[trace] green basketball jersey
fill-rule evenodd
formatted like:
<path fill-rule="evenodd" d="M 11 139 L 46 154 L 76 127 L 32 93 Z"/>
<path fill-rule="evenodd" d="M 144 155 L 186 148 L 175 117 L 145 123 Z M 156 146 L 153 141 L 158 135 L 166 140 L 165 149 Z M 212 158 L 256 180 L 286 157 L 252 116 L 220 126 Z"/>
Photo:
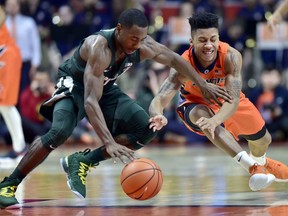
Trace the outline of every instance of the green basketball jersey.
<path fill-rule="evenodd" d="M 105 75 L 104 84 L 104 91 L 114 84 L 114 83 L 119 76 L 130 68 L 131 68 L 134 63 L 140 62 L 140 51 L 139 49 L 130 55 L 126 55 L 126 56 L 122 62 L 117 64 L 115 57 L 115 52 L 116 48 L 115 41 L 115 28 L 111 29 L 98 31 L 95 35 L 99 34 L 106 38 L 108 43 L 108 47 L 112 50 L 112 58 L 110 63 L 108 67 L 104 71 L 104 77 Z M 74 84 L 78 86 L 81 85 L 83 86 L 83 77 L 86 65 L 85 61 L 81 59 L 79 51 L 81 46 L 85 39 L 80 42 L 80 44 L 75 51 L 72 57 L 66 60 L 59 68 L 58 78 L 65 76 L 70 76 L 73 78 Z M 101 52 L 101 50 L 98 51 Z"/>

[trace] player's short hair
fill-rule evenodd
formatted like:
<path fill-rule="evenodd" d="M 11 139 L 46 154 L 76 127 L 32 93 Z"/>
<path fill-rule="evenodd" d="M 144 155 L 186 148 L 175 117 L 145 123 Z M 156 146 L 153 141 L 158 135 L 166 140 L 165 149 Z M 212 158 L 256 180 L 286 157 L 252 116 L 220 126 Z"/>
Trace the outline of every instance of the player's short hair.
<path fill-rule="evenodd" d="M 148 22 L 147 18 L 141 10 L 135 8 L 131 8 L 124 11 L 120 14 L 118 22 L 123 26 L 129 28 L 130 28 L 134 25 L 141 27 L 143 27 L 143 28 L 148 26 Z"/>
<path fill-rule="evenodd" d="M 215 14 L 207 12 L 201 12 L 195 14 L 189 18 L 188 19 L 190 25 L 191 31 L 191 33 L 197 30 L 198 29 L 217 28 L 218 30 L 219 26 L 219 16 Z"/>

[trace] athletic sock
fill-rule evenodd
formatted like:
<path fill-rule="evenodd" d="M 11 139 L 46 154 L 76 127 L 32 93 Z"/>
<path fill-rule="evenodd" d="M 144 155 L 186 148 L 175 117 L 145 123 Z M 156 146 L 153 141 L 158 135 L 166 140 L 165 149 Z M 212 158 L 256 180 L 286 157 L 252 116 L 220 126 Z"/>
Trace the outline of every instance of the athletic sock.
<path fill-rule="evenodd" d="M 22 183 L 22 181 L 26 176 L 22 174 L 22 172 L 17 168 L 16 167 L 12 174 L 8 177 L 8 180 L 12 180 L 16 179 L 20 181 L 19 183 L 19 185 L 21 181 Z"/>
<path fill-rule="evenodd" d="M 249 167 L 250 167 L 256 163 L 256 161 L 251 158 L 247 153 L 246 151 L 242 151 L 238 153 L 233 159 L 239 164 L 246 170 L 249 171 Z"/>
<path fill-rule="evenodd" d="M 98 162 L 106 160 L 105 155 L 104 157 L 104 152 L 102 147 L 99 148 L 94 150 L 90 152 L 86 155 L 84 156 L 94 164 L 98 163 Z"/>
<path fill-rule="evenodd" d="M 258 163 L 263 166 L 266 164 L 266 152 L 263 156 L 257 157 L 253 155 L 251 154 L 253 153 L 250 153 L 250 157 L 256 161 Z"/>

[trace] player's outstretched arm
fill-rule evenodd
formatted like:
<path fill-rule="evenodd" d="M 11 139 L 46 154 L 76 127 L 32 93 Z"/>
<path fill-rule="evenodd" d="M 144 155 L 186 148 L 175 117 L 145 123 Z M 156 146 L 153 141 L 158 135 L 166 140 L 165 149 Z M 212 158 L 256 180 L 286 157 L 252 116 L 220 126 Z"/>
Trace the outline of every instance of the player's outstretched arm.
<path fill-rule="evenodd" d="M 166 107 L 176 94 L 179 90 L 182 84 L 185 77 L 181 76 L 178 72 L 171 68 L 169 76 L 165 79 L 160 88 L 158 92 L 153 99 L 150 104 L 149 109 L 149 113 L 151 117 L 150 120 L 150 126 L 153 130 L 154 131 L 159 130 L 168 123 L 167 119 L 163 116 L 163 112 L 165 107 Z"/>
<path fill-rule="evenodd" d="M 208 100 L 209 102 L 213 103 L 217 102 L 220 106 L 221 104 L 218 98 L 222 98 L 226 101 L 231 102 L 232 98 L 224 89 L 216 85 L 207 83 L 185 59 L 165 46 L 158 43 L 150 37 L 147 37 L 141 49 L 141 58 L 151 59 L 155 61 L 168 66 L 175 69 L 179 73 L 186 77 L 188 79 L 192 80 L 200 88 L 204 98 Z"/>

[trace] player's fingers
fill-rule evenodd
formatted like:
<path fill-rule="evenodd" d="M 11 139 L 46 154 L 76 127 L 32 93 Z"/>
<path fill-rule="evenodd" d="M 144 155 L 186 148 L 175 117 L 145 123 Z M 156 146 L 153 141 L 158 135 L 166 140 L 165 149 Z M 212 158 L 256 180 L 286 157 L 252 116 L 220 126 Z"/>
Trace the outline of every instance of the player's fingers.
<path fill-rule="evenodd" d="M 134 156 L 134 152 L 129 151 L 124 153 L 127 158 L 132 161 L 135 159 Z"/>
<path fill-rule="evenodd" d="M 115 154 L 110 154 L 113 162 L 115 165 L 117 162 Z"/>
<path fill-rule="evenodd" d="M 213 132 L 211 132 L 212 139 L 216 138 L 215 137 L 215 133 Z"/>
<path fill-rule="evenodd" d="M 230 103 L 232 103 L 232 98 L 233 100 L 232 96 L 225 90 L 226 89 L 220 88 L 218 92 L 218 96 L 216 99 L 217 101 L 218 99 L 218 97 L 219 97 Z"/>
<path fill-rule="evenodd" d="M 118 157 L 123 164 L 127 164 L 127 162 L 125 160 L 123 155 L 121 153 Z"/>
<path fill-rule="evenodd" d="M 200 118 L 196 121 L 196 123 L 197 125 L 205 119 L 202 117 Z"/>
<path fill-rule="evenodd" d="M 155 125 L 153 128 L 153 132 L 156 132 L 157 129 Z"/>
<path fill-rule="evenodd" d="M 200 121 L 196 124 L 200 127 L 203 127 L 205 123 L 205 121 L 203 119 L 202 121 Z"/>
<path fill-rule="evenodd" d="M 149 130 L 150 129 L 155 127 L 155 123 L 151 123 L 149 126 Z"/>

